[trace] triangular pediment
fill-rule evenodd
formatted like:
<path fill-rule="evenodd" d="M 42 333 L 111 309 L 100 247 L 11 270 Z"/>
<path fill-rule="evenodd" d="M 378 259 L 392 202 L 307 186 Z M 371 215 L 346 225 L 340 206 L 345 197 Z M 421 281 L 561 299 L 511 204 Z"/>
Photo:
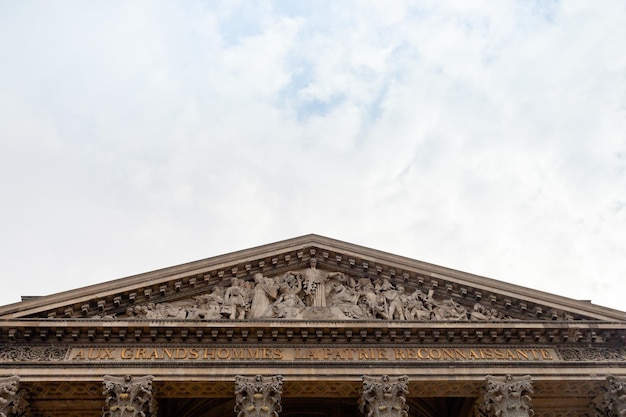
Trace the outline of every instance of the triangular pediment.
<path fill-rule="evenodd" d="M 163 269 L 0 307 L 0 319 L 72 319 L 139 320 L 143 319 L 176 320 L 362 320 L 425 321 L 549 321 L 580 320 L 625 321 L 626 313 L 563 297 L 383 252 L 316 235 L 308 235 Z M 310 266 L 313 258 L 317 265 Z"/>

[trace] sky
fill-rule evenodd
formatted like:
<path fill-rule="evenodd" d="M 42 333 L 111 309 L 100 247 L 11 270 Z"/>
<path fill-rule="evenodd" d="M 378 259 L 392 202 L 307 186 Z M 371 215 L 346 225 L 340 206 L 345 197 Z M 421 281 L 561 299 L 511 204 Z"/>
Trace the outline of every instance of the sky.
<path fill-rule="evenodd" d="M 0 1 L 0 259 L 1 277 L 0 306 L 19 301 L 21 296 L 46 295 L 312 233 L 624 311 L 626 311 L 626 3 L 620 0 L 590 1 L 251 1 Z"/>

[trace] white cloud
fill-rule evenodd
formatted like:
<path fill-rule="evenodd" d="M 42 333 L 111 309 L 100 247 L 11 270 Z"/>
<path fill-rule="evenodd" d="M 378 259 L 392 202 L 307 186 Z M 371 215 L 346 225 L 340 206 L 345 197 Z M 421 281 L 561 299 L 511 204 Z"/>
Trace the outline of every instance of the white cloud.
<path fill-rule="evenodd" d="M 19 295 L 54 292 L 308 233 L 316 233 L 527 286 L 623 309 L 620 295 L 624 273 L 625 200 L 626 57 L 621 51 L 626 11 L 618 0 L 598 6 L 582 2 L 425 3 L 331 2 L 316 7 L 289 3 L 133 3 L 0 5 L 0 37 L 16 41 L 0 45 L 5 64 L 0 67 L 0 110 L 6 119 L 0 125 L 0 180 L 7 202 L 0 209 L 4 237 L 0 244 L 5 275 L 15 281 L 14 287 L 1 295 L 0 304 L 17 301 Z"/>

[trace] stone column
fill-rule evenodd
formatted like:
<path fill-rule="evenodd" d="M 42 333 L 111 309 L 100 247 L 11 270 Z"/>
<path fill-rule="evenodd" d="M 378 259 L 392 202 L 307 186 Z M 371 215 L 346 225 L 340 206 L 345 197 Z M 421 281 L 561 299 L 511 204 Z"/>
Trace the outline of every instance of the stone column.
<path fill-rule="evenodd" d="M 236 399 L 235 412 L 238 412 L 237 417 L 277 417 L 282 410 L 281 400 L 282 392 L 282 376 L 277 376 L 265 377 L 258 375 L 253 377 L 236 376 L 236 384 L 235 389 Z"/>
<path fill-rule="evenodd" d="M 619 378 L 612 376 L 607 376 L 605 386 L 603 389 L 603 393 L 598 399 L 598 404 L 593 406 L 592 415 L 599 417 L 622 417 L 626 416 L 626 378 Z"/>
<path fill-rule="evenodd" d="M 510 375 L 502 377 L 486 376 L 486 390 L 482 410 L 485 415 L 496 417 L 528 417 L 534 414 L 530 403 L 531 399 L 529 395 L 533 393 L 531 377 L 529 375 L 518 377 L 514 377 Z"/>
<path fill-rule="evenodd" d="M 0 417 L 11 417 L 24 416 L 27 414 L 28 404 L 19 388 L 20 379 L 17 375 L 8 377 L 0 378 Z"/>
<path fill-rule="evenodd" d="M 363 388 L 362 395 L 359 401 L 359 409 L 368 417 L 407 417 L 409 408 L 406 404 L 406 396 L 408 393 L 408 376 L 403 376 L 392 378 L 386 375 L 378 378 L 363 376 Z"/>
<path fill-rule="evenodd" d="M 157 408 L 156 401 L 153 395 L 152 376 L 133 377 L 129 375 L 124 377 L 108 376 L 104 376 L 103 384 L 104 388 L 103 393 L 106 397 L 105 406 L 103 409 L 103 417 L 156 417 Z"/>

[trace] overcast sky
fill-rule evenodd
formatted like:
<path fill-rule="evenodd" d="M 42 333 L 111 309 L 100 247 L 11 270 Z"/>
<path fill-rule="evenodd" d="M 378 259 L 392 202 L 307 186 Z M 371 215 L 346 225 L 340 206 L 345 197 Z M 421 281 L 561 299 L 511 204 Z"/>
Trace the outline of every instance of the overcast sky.
<path fill-rule="evenodd" d="M 2 277 L 1 305 L 17 302 L 22 295 L 44 295 L 313 233 L 392 253 L 626 311 L 626 5 L 624 1 L 491 1 L 487 2 L 315 1 L 176 1 L 41 2 L 0 0 L 0 265 Z"/>

